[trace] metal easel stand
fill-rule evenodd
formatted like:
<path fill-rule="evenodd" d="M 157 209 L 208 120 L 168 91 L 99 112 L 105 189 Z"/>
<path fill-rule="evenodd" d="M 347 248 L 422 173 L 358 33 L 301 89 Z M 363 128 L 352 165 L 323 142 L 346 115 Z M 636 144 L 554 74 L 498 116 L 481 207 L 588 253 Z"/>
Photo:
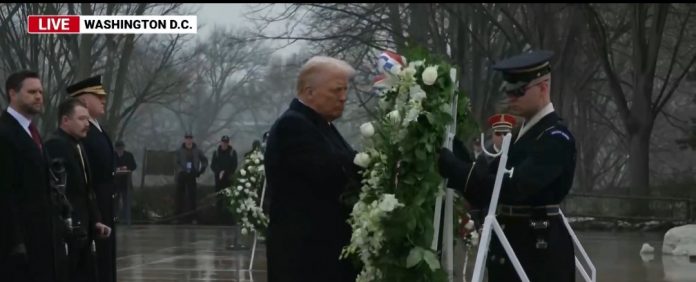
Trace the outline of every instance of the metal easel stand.
<path fill-rule="evenodd" d="M 250 257 L 249 266 L 248 270 L 251 272 L 253 269 L 255 254 L 258 238 L 258 232 L 254 230 L 254 236 Z M 260 200 L 259 206 L 263 209 L 263 204 L 264 202 L 266 189 L 267 185 L 267 181 L 265 177 L 264 178 L 264 184 L 262 190 L 262 194 Z"/>
<path fill-rule="evenodd" d="M 444 188 L 445 194 L 445 215 L 442 238 L 443 242 L 443 247 L 444 269 L 448 276 L 448 281 L 452 282 L 454 278 L 453 249 L 453 210 L 454 190 L 447 188 L 447 180 L 445 179 L 441 184 L 441 192 Z M 456 130 L 456 124 L 458 97 L 455 92 L 452 98 L 451 109 L 451 114 L 453 118 L 453 122 L 448 125 L 447 130 L 447 134 L 443 146 L 451 150 Z M 434 233 L 433 240 L 431 244 L 431 249 L 436 251 L 438 245 L 442 208 L 442 195 L 438 195 L 436 201 L 434 213 Z M 453 91 L 458 87 L 458 83 L 456 79 L 457 75 L 455 68 L 450 68 L 450 76 L 454 84 Z"/>

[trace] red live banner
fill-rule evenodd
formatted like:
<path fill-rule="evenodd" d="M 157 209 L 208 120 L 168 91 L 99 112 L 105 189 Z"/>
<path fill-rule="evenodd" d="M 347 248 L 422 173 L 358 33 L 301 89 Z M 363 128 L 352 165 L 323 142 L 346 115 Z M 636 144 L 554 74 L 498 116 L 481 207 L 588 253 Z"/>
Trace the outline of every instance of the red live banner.
<path fill-rule="evenodd" d="M 80 33 L 80 16 L 68 16 L 46 15 L 30 15 L 28 18 L 28 33 L 33 34 L 37 34 L 48 33 L 52 34 L 59 33 Z"/>

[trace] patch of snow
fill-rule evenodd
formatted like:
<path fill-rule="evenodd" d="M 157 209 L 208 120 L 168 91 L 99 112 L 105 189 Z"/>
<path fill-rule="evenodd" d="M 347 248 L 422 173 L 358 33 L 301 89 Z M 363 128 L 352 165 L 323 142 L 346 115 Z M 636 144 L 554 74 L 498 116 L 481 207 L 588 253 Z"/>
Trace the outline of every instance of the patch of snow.
<path fill-rule="evenodd" d="M 653 247 L 647 243 L 644 243 L 640 251 L 641 254 L 649 253 L 653 253 L 654 251 L 654 247 Z"/>
<path fill-rule="evenodd" d="M 675 227 L 667 231 L 664 237 L 662 252 L 665 254 L 677 255 L 678 256 L 692 255 L 696 256 L 696 224 L 690 224 L 681 226 Z"/>

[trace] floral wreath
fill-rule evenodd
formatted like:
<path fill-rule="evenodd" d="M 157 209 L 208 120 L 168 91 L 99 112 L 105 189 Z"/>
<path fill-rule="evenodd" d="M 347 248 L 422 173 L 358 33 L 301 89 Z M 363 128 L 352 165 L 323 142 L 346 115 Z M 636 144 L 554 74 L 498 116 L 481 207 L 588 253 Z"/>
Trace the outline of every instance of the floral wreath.
<path fill-rule="evenodd" d="M 249 232 L 264 232 L 268 224 L 268 218 L 264 213 L 260 203 L 258 203 L 258 198 L 264 184 L 265 177 L 263 161 L 263 155 L 260 149 L 256 148 L 246 156 L 242 162 L 242 168 L 235 172 L 231 186 L 220 191 L 220 193 L 226 198 L 227 208 L 231 212 L 233 217 L 239 220 L 242 228 L 240 233 L 245 234 Z"/>
<path fill-rule="evenodd" d="M 441 268 L 436 251 L 430 248 L 434 232 L 433 220 L 436 198 L 443 193 L 440 188 L 442 180 L 437 170 L 438 153 L 443 143 L 447 126 L 453 119 L 450 106 L 457 87 L 450 76 L 450 66 L 443 60 L 431 57 L 421 50 L 414 50 L 407 58 L 388 51 L 379 55 L 378 68 L 381 73 L 374 81 L 374 87 L 379 97 L 378 110 L 378 119 L 360 126 L 364 144 L 364 151 L 357 154 L 353 163 L 363 168 L 361 172 L 363 177 L 361 191 L 358 202 L 354 205 L 349 222 L 353 231 L 350 244 L 343 249 L 341 258 L 352 257 L 360 261 L 362 269 L 356 281 L 446 281 L 447 275 Z M 468 118 L 468 99 L 462 95 L 459 100 L 457 119 Z M 453 219 L 470 227 L 474 223 L 467 219 Z"/>

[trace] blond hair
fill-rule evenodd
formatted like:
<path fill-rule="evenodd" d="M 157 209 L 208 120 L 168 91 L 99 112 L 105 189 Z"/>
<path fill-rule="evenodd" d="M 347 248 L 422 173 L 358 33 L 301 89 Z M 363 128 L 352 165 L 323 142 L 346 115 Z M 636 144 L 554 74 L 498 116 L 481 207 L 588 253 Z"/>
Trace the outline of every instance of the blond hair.
<path fill-rule="evenodd" d="M 355 69 L 345 61 L 331 57 L 325 56 L 315 56 L 311 58 L 300 68 L 297 83 L 297 94 L 299 95 L 305 87 L 315 84 L 318 79 L 321 75 L 325 74 L 327 69 L 337 70 L 345 74 L 346 76 L 351 77 L 356 73 Z"/>

